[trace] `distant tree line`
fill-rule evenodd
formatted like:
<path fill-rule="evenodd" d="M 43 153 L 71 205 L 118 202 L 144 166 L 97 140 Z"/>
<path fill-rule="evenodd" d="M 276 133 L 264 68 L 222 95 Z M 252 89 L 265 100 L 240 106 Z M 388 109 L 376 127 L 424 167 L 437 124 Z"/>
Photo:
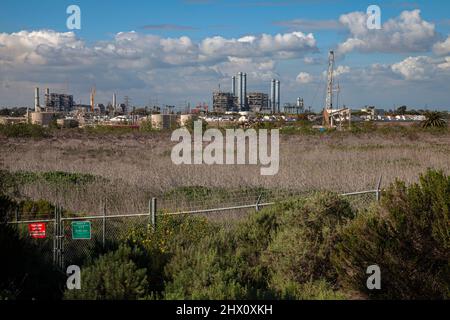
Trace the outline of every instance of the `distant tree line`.
<path fill-rule="evenodd" d="M 27 108 L 25 107 L 16 107 L 12 108 L 6 108 L 0 109 L 0 116 L 4 116 L 17 117 L 25 116 L 27 112 Z"/>

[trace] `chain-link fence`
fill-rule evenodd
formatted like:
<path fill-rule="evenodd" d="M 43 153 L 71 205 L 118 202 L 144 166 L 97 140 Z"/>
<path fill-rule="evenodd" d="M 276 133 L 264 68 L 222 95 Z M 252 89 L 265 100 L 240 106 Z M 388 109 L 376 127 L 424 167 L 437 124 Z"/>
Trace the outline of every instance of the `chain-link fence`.
<path fill-rule="evenodd" d="M 16 224 L 19 232 L 24 236 L 32 236 L 29 229 L 32 224 L 45 223 L 45 237 L 31 240 L 37 243 L 44 256 L 62 269 L 66 266 L 74 264 L 81 265 L 114 247 L 117 242 L 125 239 L 131 229 L 139 227 L 154 227 L 157 222 L 157 216 L 204 215 L 213 220 L 234 220 L 251 211 L 258 211 L 263 208 L 293 197 L 306 196 L 311 193 L 302 193 L 290 191 L 249 190 L 232 192 L 223 192 L 211 193 L 211 191 L 199 192 L 192 194 L 169 194 L 164 197 L 151 199 L 148 204 L 148 212 L 129 214 L 108 214 L 108 204 L 104 202 L 100 213 L 87 215 L 83 214 L 72 214 L 65 212 L 57 206 L 53 217 L 31 220 L 20 220 L 16 218 L 11 224 Z M 367 208 L 370 203 L 380 199 L 381 187 L 381 178 L 375 190 L 341 194 L 348 198 L 351 205 L 356 209 Z M 86 230 L 81 230 L 87 234 L 79 237 L 76 233 L 80 222 Z"/>

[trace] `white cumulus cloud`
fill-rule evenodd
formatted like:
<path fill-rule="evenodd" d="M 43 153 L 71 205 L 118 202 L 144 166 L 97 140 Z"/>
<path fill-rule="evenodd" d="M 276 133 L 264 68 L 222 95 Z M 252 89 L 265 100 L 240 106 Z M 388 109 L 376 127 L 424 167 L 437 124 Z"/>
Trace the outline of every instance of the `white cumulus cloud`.
<path fill-rule="evenodd" d="M 422 19 L 420 10 L 413 10 L 411 11 L 403 11 L 399 17 L 389 20 L 383 24 L 381 30 L 371 30 L 367 28 L 367 14 L 360 12 L 354 12 L 340 16 L 340 21 L 349 31 L 350 35 L 348 39 L 340 44 L 337 51 L 341 54 L 345 54 L 354 51 L 358 51 L 368 53 L 378 52 L 389 53 L 397 53 L 426 52 L 430 50 L 439 37 L 435 29 L 435 25 Z"/>
<path fill-rule="evenodd" d="M 450 54 L 450 35 L 444 42 L 440 42 L 436 43 L 433 47 L 433 51 L 438 55 L 446 55 Z"/>
<path fill-rule="evenodd" d="M 313 81 L 313 76 L 310 74 L 306 72 L 300 72 L 297 76 L 296 78 L 297 82 L 303 84 L 307 84 Z"/>
<path fill-rule="evenodd" d="M 85 92 L 95 83 L 100 100 L 103 91 L 108 98 L 112 90 L 141 90 L 143 96 L 154 95 L 164 95 L 171 98 L 176 94 L 187 97 L 194 92 L 208 93 L 222 80 L 239 71 L 247 72 L 250 81 L 262 87 L 266 84 L 256 81 L 266 81 L 276 76 L 276 65 L 278 61 L 303 57 L 309 53 L 318 51 L 316 40 L 312 33 L 291 32 L 272 35 L 266 34 L 247 35 L 241 38 L 209 37 L 197 41 L 186 36 L 167 38 L 154 35 L 143 34 L 133 31 L 117 33 L 112 39 L 93 43 L 88 43 L 77 37 L 74 32 L 58 32 L 51 30 L 40 30 L 36 31 L 23 31 L 12 33 L 0 33 L 0 82 L 4 91 L 0 91 L 0 96 L 4 97 L 8 86 L 12 86 L 17 90 L 33 93 L 28 89 L 40 83 L 58 86 L 63 83 L 70 83 L 72 93 Z M 23 100 L 33 102 L 30 96 Z"/>

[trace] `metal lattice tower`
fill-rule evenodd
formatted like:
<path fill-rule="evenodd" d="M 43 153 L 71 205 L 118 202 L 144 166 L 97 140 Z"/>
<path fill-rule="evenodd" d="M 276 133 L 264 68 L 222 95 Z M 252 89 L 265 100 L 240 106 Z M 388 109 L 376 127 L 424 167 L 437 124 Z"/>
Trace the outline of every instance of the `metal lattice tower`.
<path fill-rule="evenodd" d="M 325 107 L 326 110 L 330 110 L 333 109 L 333 80 L 334 66 L 335 60 L 334 51 L 330 51 L 329 55 L 329 59 L 327 77 L 327 91 Z"/>

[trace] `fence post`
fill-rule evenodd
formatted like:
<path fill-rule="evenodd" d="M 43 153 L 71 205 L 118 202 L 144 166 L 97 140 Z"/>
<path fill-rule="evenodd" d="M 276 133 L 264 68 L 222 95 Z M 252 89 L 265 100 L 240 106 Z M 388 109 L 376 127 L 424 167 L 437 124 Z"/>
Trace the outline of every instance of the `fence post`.
<path fill-rule="evenodd" d="M 105 242 L 106 224 L 106 199 L 104 199 L 102 205 L 102 211 L 103 215 L 102 224 L 102 244 L 104 250 L 105 248 Z"/>
<path fill-rule="evenodd" d="M 64 225 L 64 221 L 65 220 L 61 219 L 61 240 L 61 269 L 64 270 L 65 264 L 65 259 L 64 242 L 65 234 Z M 62 219 L 62 211 L 61 213 L 61 217 Z"/>
<path fill-rule="evenodd" d="M 59 225 L 58 229 L 59 233 L 58 238 L 58 245 L 59 243 L 58 250 L 58 256 L 59 254 L 58 260 L 60 269 L 62 270 L 64 266 L 63 255 L 63 238 L 64 234 L 62 216 L 62 208 L 59 204 L 58 207 L 58 225 Z"/>
<path fill-rule="evenodd" d="M 56 268 L 57 265 L 57 242 L 58 232 L 57 211 L 57 207 L 55 204 L 54 211 L 54 221 L 53 240 L 53 263 Z"/>
<path fill-rule="evenodd" d="M 380 201 L 381 197 L 381 187 L 382 179 L 382 175 L 381 175 L 378 181 L 376 192 L 376 200 L 379 201 Z"/>
<path fill-rule="evenodd" d="M 150 214 L 152 230 L 155 231 L 156 227 L 156 220 L 157 204 L 157 200 L 154 196 L 151 200 L 150 207 Z"/>
<path fill-rule="evenodd" d="M 258 198 L 256 204 L 256 210 L 258 213 L 259 209 L 259 205 L 262 197 L 262 193 L 261 193 Z"/>

